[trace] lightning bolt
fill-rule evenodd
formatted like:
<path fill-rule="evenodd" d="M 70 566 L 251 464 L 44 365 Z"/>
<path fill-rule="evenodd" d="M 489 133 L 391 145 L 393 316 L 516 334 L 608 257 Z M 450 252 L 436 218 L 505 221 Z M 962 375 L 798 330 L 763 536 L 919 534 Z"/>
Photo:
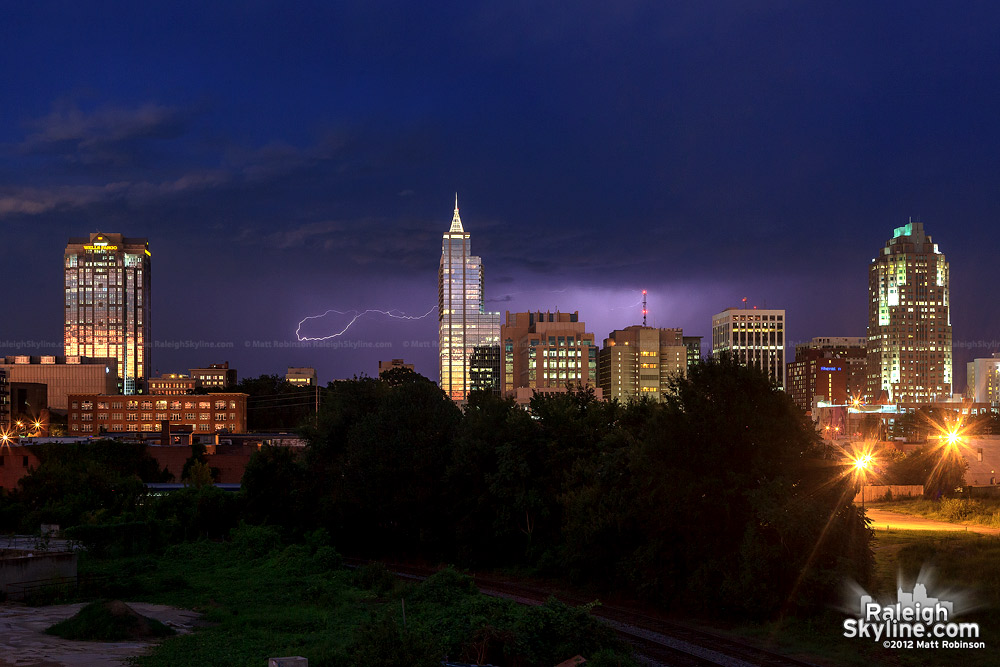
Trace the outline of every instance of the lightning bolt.
<path fill-rule="evenodd" d="M 368 309 L 361 311 L 356 310 L 342 311 L 330 309 L 319 315 L 308 316 L 299 321 L 296 332 L 297 341 L 321 341 L 339 337 L 349 330 L 352 325 L 360 318 L 371 313 L 375 313 L 397 319 L 408 320 L 419 320 L 425 318 L 438 309 L 434 306 L 424 314 L 419 316 L 406 315 L 397 309 L 388 310 Z M 325 317 L 331 313 L 342 315 L 354 315 L 343 329 L 336 333 L 327 336 L 315 337 L 301 335 L 301 327 L 306 321 Z"/>

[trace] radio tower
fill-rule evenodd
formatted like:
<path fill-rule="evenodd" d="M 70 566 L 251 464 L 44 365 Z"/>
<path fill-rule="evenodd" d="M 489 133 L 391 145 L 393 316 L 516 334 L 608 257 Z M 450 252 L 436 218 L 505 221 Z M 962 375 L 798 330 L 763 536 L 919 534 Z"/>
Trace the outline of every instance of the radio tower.
<path fill-rule="evenodd" d="M 642 292 L 642 305 L 643 323 L 643 327 L 647 327 L 647 304 L 646 300 L 647 290 L 643 289 Z"/>

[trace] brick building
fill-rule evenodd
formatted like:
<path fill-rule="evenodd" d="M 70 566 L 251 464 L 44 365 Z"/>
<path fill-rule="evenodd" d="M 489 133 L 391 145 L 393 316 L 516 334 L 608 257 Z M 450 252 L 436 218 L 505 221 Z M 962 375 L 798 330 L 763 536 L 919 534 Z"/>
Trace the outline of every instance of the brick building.
<path fill-rule="evenodd" d="M 172 426 L 188 426 L 196 433 L 212 433 L 220 431 L 241 432 L 246 431 L 247 395 L 242 393 L 218 393 L 214 394 L 179 396 L 138 396 L 75 394 L 69 396 L 68 431 L 69 436 L 95 435 L 104 432 L 156 432 L 161 430 L 161 422 L 167 421 Z"/>

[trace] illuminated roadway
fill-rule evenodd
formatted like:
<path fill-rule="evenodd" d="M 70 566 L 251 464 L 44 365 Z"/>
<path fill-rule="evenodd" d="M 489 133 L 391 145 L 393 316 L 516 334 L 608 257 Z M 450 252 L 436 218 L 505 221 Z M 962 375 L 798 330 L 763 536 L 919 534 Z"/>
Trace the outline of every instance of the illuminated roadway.
<path fill-rule="evenodd" d="M 959 524 L 936 520 L 914 515 L 895 512 L 879 509 L 875 509 L 868 507 L 866 511 L 867 517 L 872 520 L 872 528 L 885 530 L 887 526 L 891 529 L 898 530 L 924 530 L 973 532 L 990 535 L 1000 535 L 1000 528 L 968 524 Z"/>

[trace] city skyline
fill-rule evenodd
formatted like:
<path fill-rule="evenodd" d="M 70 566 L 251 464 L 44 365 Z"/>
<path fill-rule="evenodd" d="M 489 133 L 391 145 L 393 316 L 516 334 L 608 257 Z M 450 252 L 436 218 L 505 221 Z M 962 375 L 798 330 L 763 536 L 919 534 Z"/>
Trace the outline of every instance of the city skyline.
<path fill-rule="evenodd" d="M 432 378 L 438 368 L 434 316 L 413 320 L 365 317 L 345 342 L 386 344 L 376 349 L 297 343 L 297 323 L 329 310 L 395 310 L 417 318 L 433 307 L 442 204 L 458 189 L 487 271 L 487 310 L 579 312 L 597 338 L 641 321 L 639 291 L 649 290 L 650 324 L 710 338 L 712 315 L 742 302 L 789 312 L 788 346 L 819 336 L 865 335 L 870 252 L 910 218 L 928 224 L 951 264 L 955 391 L 964 388 L 966 362 L 997 352 L 1000 313 L 989 305 L 990 234 L 1000 213 L 993 190 L 1000 137 L 992 86 L 999 61 L 988 26 L 1000 19 L 1000 9 L 983 3 L 956 11 L 899 4 L 747 7 L 737 2 L 694 8 L 582 4 L 571 15 L 548 6 L 396 8 L 347 3 L 288 12 L 277 6 L 125 7 L 113 12 L 41 3 L 9 9 L 1 70 L 9 102 L 0 113 L 0 217 L 14 290 L 0 340 L 41 347 L 3 346 L 3 353 L 62 354 L 61 288 L 55 266 L 66 239 L 102 230 L 148 238 L 157 255 L 151 375 L 228 361 L 244 376 L 314 365 L 322 380 L 376 373 L 379 359 L 404 358 Z M 308 322 L 310 334 L 327 335 L 348 323 L 331 316 Z"/>

